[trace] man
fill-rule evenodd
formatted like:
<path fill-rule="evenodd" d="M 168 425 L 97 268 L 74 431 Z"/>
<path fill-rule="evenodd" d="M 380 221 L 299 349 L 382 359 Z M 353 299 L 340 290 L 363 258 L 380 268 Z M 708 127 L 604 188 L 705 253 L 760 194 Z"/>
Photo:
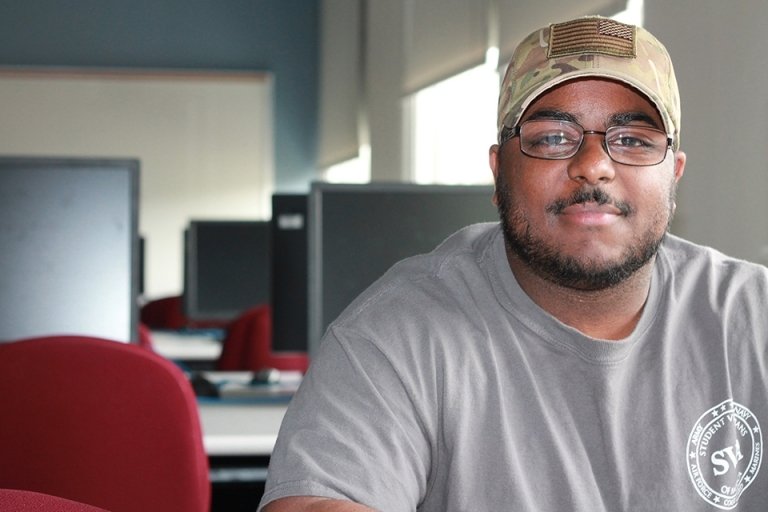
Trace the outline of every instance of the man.
<path fill-rule="evenodd" d="M 768 500 L 768 475 L 760 471 L 763 451 L 761 426 L 768 422 L 768 273 L 763 267 L 729 258 L 666 233 L 675 209 L 675 189 L 685 167 L 685 154 L 679 150 L 680 106 L 674 73 L 666 49 L 646 30 L 591 16 L 537 30 L 518 46 L 503 82 L 499 105 L 499 142 L 489 150 L 501 225 L 475 225 L 459 231 L 431 253 L 402 261 L 353 303 L 330 327 L 310 370 L 285 419 L 271 463 L 263 510 L 513 511 L 764 511 Z"/>

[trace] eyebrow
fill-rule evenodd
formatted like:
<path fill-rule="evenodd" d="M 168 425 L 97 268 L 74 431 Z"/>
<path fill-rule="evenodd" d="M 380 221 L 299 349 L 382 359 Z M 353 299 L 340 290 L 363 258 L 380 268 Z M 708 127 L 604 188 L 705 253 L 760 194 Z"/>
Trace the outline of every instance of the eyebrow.
<path fill-rule="evenodd" d="M 537 111 L 530 115 L 526 120 L 537 120 L 544 119 L 565 121 L 569 121 L 574 123 L 578 123 L 577 117 L 570 113 L 564 111 L 552 109 L 543 110 Z"/>
<path fill-rule="evenodd" d="M 654 128 L 662 129 L 653 117 L 647 113 L 630 111 L 631 112 L 624 112 L 616 113 L 610 116 L 608 126 L 621 126 L 630 124 L 633 122 L 643 122 Z M 577 117 L 571 113 L 555 109 L 544 109 L 531 114 L 526 120 L 533 120 L 548 119 L 553 120 L 568 121 L 579 124 Z"/>
<path fill-rule="evenodd" d="M 633 122 L 640 121 L 658 129 L 660 127 L 653 117 L 643 112 L 626 112 L 622 113 L 618 113 L 611 116 L 610 121 L 610 125 L 627 125 Z"/>

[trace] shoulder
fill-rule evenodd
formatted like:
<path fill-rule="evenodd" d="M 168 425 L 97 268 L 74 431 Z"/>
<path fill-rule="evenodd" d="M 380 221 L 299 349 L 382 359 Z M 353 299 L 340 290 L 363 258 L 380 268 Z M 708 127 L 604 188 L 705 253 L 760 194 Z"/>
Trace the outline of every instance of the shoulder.
<path fill-rule="evenodd" d="M 467 279 L 474 276 L 482 275 L 485 260 L 489 258 L 494 240 L 499 233 L 498 223 L 482 223 L 465 227 L 447 238 L 431 252 L 410 257 L 400 261 L 393 266 L 355 300 L 340 318 L 355 317 L 375 306 L 394 302 L 401 302 L 410 298 L 426 299 L 425 294 L 434 293 L 435 289 L 451 288 L 451 295 L 461 293 L 461 289 L 469 285 Z M 432 296 L 436 301 L 441 297 Z"/>
<path fill-rule="evenodd" d="M 762 265 L 727 255 L 714 248 L 694 243 L 674 235 L 668 234 L 663 242 L 660 253 L 665 256 L 674 269 L 681 270 L 687 269 L 699 272 L 707 268 L 715 273 L 720 272 L 730 273 L 739 272 L 760 275 L 765 275 L 767 269 Z"/>
<path fill-rule="evenodd" d="M 495 263 L 492 255 L 499 252 L 497 244 L 502 243 L 497 224 L 481 224 L 467 227 L 450 236 L 431 252 L 405 259 L 395 265 L 348 306 L 328 328 L 319 346 L 318 356 L 313 363 L 332 364 L 341 359 L 352 362 L 357 371 L 366 374 L 365 382 L 375 382 L 379 389 L 387 389 L 388 395 L 401 388 L 404 402 L 412 402 L 425 411 L 420 417 L 432 419 L 435 391 L 448 361 L 455 361 L 459 354 L 473 353 L 481 350 L 482 344 L 469 342 L 486 338 L 487 332 L 483 310 L 499 310 L 486 305 L 495 299 L 487 268 Z"/>
<path fill-rule="evenodd" d="M 339 337 L 342 332 L 349 336 L 360 337 L 392 347 L 398 340 L 436 338 L 460 324 L 464 330 L 471 324 L 460 320 L 472 316 L 478 297 L 486 297 L 492 293 L 487 271 L 494 252 L 492 248 L 498 243 L 503 243 L 497 223 L 483 223 L 466 227 L 450 236 L 431 252 L 407 258 L 397 263 L 352 302 L 329 327 Z"/>
<path fill-rule="evenodd" d="M 699 289 L 703 292 L 714 294 L 723 297 L 733 293 L 745 294 L 765 299 L 768 294 L 768 270 L 765 266 L 727 255 L 713 248 L 693 243 L 673 235 L 667 235 L 659 253 L 660 264 L 667 280 L 678 287 Z"/>

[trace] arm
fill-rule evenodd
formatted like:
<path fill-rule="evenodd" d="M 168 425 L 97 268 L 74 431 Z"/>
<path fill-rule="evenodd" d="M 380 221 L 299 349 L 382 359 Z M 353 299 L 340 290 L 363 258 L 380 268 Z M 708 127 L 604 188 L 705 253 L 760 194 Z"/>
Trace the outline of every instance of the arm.
<path fill-rule="evenodd" d="M 264 507 L 263 512 L 373 512 L 373 509 L 352 502 L 325 498 L 311 497 L 291 497 L 277 500 Z"/>

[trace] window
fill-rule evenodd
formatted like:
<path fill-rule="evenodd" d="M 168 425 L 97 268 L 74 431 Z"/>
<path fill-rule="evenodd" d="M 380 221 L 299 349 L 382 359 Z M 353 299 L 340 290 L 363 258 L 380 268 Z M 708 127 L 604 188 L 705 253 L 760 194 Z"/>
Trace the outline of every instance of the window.
<path fill-rule="evenodd" d="M 323 180 L 332 183 L 365 183 L 370 181 L 370 146 L 364 145 L 359 148 L 358 157 L 330 166 L 323 171 Z"/>
<path fill-rule="evenodd" d="M 497 70 L 498 50 L 494 47 L 487 52 L 486 63 L 415 93 L 412 99 L 411 177 L 417 183 L 467 184 L 483 184 L 492 183 L 492 175 L 488 165 L 488 150 L 496 138 L 495 122 L 500 78 Z"/>

